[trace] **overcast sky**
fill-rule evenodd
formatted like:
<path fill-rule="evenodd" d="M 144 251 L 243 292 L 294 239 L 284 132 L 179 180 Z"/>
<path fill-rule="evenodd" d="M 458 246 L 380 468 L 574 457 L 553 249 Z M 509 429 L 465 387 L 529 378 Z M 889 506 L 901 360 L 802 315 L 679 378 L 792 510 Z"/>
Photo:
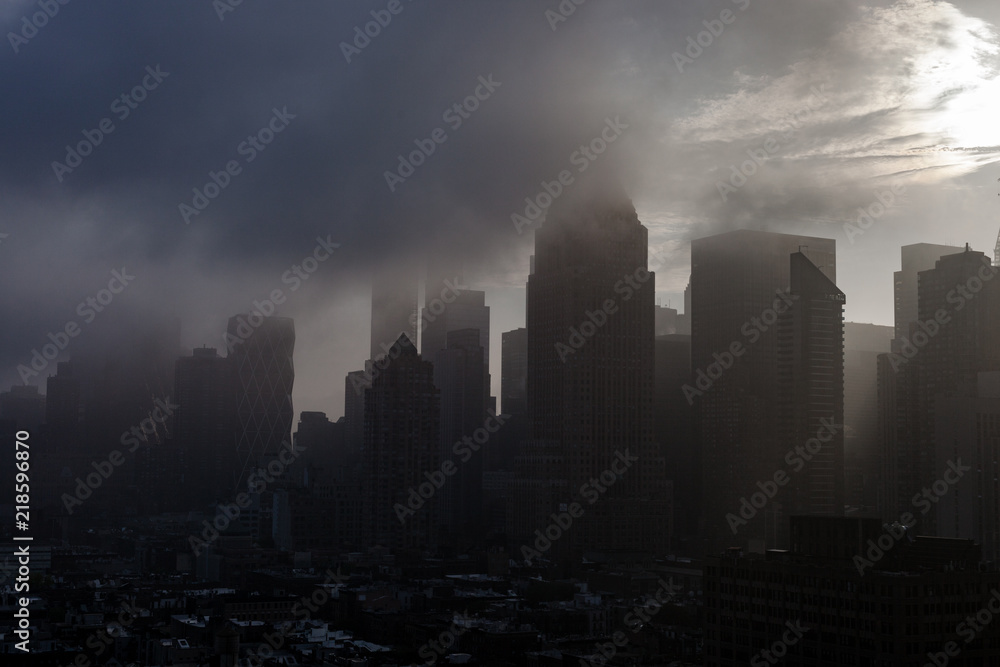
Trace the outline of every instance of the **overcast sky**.
<path fill-rule="evenodd" d="M 368 352 L 370 275 L 388 264 L 463 261 L 468 285 L 485 290 L 493 313 L 493 390 L 499 391 L 499 332 L 524 325 L 524 287 L 532 241 L 531 226 L 519 235 L 511 218 L 565 169 L 578 173 L 573 153 L 613 123 L 619 135 L 595 161 L 621 178 L 649 232 L 660 301 L 678 306 L 689 272 L 689 239 L 738 227 L 804 233 L 837 239 L 839 279 L 851 321 L 892 324 L 892 278 L 901 245 L 919 242 L 965 244 L 991 254 L 1000 224 L 996 160 L 1000 157 L 1000 5 L 995 0 L 864 2 L 852 0 L 720 0 L 697 2 L 590 0 L 561 17 L 558 1 L 507 0 L 244 3 L 203 0 L 176 3 L 70 2 L 46 17 L 36 0 L 3 0 L 0 17 L 6 43 L 0 46 L 0 315 L 0 388 L 22 382 L 15 368 L 71 321 L 82 328 L 59 359 L 103 333 L 176 314 L 184 347 L 222 346 L 226 319 L 280 289 L 297 330 L 295 408 L 343 414 L 344 374 L 361 366 Z M 134 277 L 92 321 L 77 305 L 98 294 L 123 267 Z M 296 289 L 285 273 L 314 253 L 318 237 L 340 246 Z M 434 151 L 403 181 L 385 176 L 438 130 Z M 879 196 L 890 205 L 860 234 L 845 229 L 862 207 L 880 214 Z M 375 11 L 384 24 L 375 37 L 355 40 Z M 212 171 L 224 185 L 211 200 L 199 200 Z M 474 112 L 444 113 L 478 91 Z M 84 142 L 79 160 L 66 152 Z"/>

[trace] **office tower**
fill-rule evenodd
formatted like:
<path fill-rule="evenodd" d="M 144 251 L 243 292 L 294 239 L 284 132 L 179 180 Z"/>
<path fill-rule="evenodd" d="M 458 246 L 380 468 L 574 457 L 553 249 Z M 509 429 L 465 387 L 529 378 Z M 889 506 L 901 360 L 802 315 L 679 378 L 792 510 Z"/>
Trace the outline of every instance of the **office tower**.
<path fill-rule="evenodd" d="M 882 515 L 885 520 L 896 520 L 902 512 L 912 510 L 912 498 L 927 484 L 932 482 L 934 453 L 928 430 L 933 427 L 933 418 L 921 412 L 929 405 L 922 372 L 922 363 L 926 350 L 917 350 L 914 343 L 926 336 L 927 324 L 917 324 L 922 320 L 918 300 L 925 273 L 938 265 L 940 259 L 957 256 L 963 249 L 956 247 L 919 244 L 903 247 L 901 253 L 903 270 L 895 273 L 896 314 L 895 333 L 891 354 L 879 356 L 879 426 L 882 438 L 883 481 L 884 485 Z M 944 307 L 946 315 L 958 305 L 947 303 L 948 292 L 957 285 L 950 285 L 943 294 L 939 283 L 934 299 L 934 309 Z M 953 272 L 971 258 L 945 262 Z M 969 265 L 969 270 L 978 271 L 977 266 Z M 928 291 L 927 305 L 932 305 Z M 926 528 L 930 530 L 931 518 Z"/>
<path fill-rule="evenodd" d="M 421 313 L 420 325 L 421 335 L 420 349 L 423 358 L 434 362 L 436 354 L 447 347 L 447 336 L 450 332 L 465 329 L 472 329 L 478 332 L 479 345 L 483 348 L 483 379 L 486 396 L 490 397 L 490 381 L 489 358 L 490 308 L 485 305 L 485 292 L 467 289 L 461 285 L 459 275 L 434 280 L 429 278 L 425 295 L 425 305 Z"/>
<path fill-rule="evenodd" d="M 432 549 L 437 544 L 439 529 L 438 515 L 440 498 L 434 497 L 433 483 L 427 476 L 438 472 L 442 478 L 440 450 L 440 394 L 433 381 L 433 365 L 419 357 L 414 344 L 402 334 L 391 347 L 388 356 L 375 363 L 379 370 L 365 396 L 365 433 L 363 463 L 363 475 L 365 482 L 363 524 L 364 543 L 370 546 L 380 545 L 399 553 L 413 553 Z"/>
<path fill-rule="evenodd" d="M 375 359 L 385 354 L 387 349 L 404 333 L 411 341 L 417 341 L 417 317 L 418 283 L 416 271 L 407 265 L 382 270 L 373 278 L 372 289 L 370 347 L 370 359 Z"/>
<path fill-rule="evenodd" d="M 779 400 L 778 426 L 783 442 L 778 452 L 795 452 L 799 459 L 792 458 L 789 483 L 783 491 L 781 503 L 787 516 L 792 514 L 837 516 L 844 514 L 844 438 L 843 434 L 844 400 L 844 334 L 843 311 L 846 299 L 844 293 L 800 251 L 790 254 L 790 304 L 778 317 L 777 371 Z M 787 537 L 779 531 L 776 546 L 787 547 Z M 782 515 L 776 513 L 780 528 Z M 787 454 L 781 463 L 788 464 Z"/>
<path fill-rule="evenodd" d="M 896 347 L 909 333 L 909 325 L 918 319 L 918 273 L 933 268 L 938 259 L 942 256 L 961 252 L 964 248 L 955 246 L 920 243 L 901 247 L 901 270 L 894 272 L 894 320 Z"/>
<path fill-rule="evenodd" d="M 233 488 L 241 489 L 255 466 L 260 465 L 266 455 L 277 455 L 285 443 L 289 443 L 293 418 L 292 393 L 294 378 L 293 354 L 295 339 L 293 319 L 275 316 L 254 320 L 252 315 L 233 316 L 229 321 L 227 338 L 229 344 L 235 395 L 235 439 Z"/>
<path fill-rule="evenodd" d="M 199 509 L 216 501 L 228 501 L 238 492 L 233 482 L 237 473 L 233 421 L 236 398 L 230 359 L 220 356 L 215 348 L 195 348 L 191 355 L 178 359 L 175 366 L 175 380 L 174 399 L 177 404 L 174 438 L 183 463 L 184 475 L 179 489 L 188 509 Z"/>
<path fill-rule="evenodd" d="M 836 283 L 836 243 L 829 239 L 744 230 L 738 230 L 692 241 L 691 309 L 692 319 L 692 380 L 684 394 L 693 403 L 695 432 L 702 456 L 704 533 L 715 546 L 750 543 L 755 550 L 763 548 L 765 534 L 776 535 L 782 501 L 780 497 L 771 498 L 765 506 L 741 512 L 743 501 L 760 491 L 756 483 L 774 479 L 775 471 L 787 468 L 780 431 L 777 320 L 793 302 L 789 296 L 791 255 L 801 251 L 829 281 Z"/>
<path fill-rule="evenodd" d="M 692 536 L 698 533 L 698 522 L 701 503 L 701 488 L 699 452 L 693 437 L 691 407 L 683 395 L 683 386 L 690 381 L 691 336 L 671 334 L 656 336 L 654 345 L 655 367 L 654 434 L 666 465 L 666 477 L 673 483 L 675 529 L 678 536 Z"/>
<path fill-rule="evenodd" d="M 483 427 L 487 414 L 487 395 L 484 382 L 483 348 L 481 344 L 481 329 L 471 328 L 450 331 L 447 335 L 447 348 L 436 352 L 433 358 L 434 385 L 440 390 L 440 444 L 442 461 L 455 457 L 453 450 L 456 444 Z M 481 450 L 468 455 L 439 494 L 441 498 L 437 500 L 442 527 L 456 540 L 471 540 L 482 530 L 482 479 L 485 453 Z M 479 443 L 487 450 L 498 442 Z"/>
<path fill-rule="evenodd" d="M 0 419 L 12 420 L 17 424 L 17 428 L 30 431 L 38 429 L 44 421 L 46 410 L 46 397 L 40 394 L 36 385 L 13 385 L 8 392 L 0 392 Z"/>
<path fill-rule="evenodd" d="M 570 558 L 587 553 L 649 554 L 665 551 L 669 542 L 670 504 L 663 463 L 653 439 L 653 334 L 654 276 L 647 270 L 648 234 L 624 193 L 589 191 L 577 200 L 563 198 L 553 206 L 535 236 L 534 272 L 529 276 L 527 288 L 527 385 L 529 438 L 518 464 L 516 487 L 510 497 L 516 522 L 514 540 L 524 539 L 547 527 L 550 514 L 577 501 L 587 509 L 559 541 L 558 549 L 568 548 Z M 590 488 L 582 486 L 602 476 L 614 482 L 588 501 L 581 498 Z M 627 451 L 634 459 L 624 468 L 614 462 Z"/>
<path fill-rule="evenodd" d="M 994 565 L 981 564 L 980 548 L 969 540 L 914 537 L 900 526 L 884 526 L 877 518 L 815 517 L 794 517 L 791 526 L 792 545 L 790 551 L 770 551 L 764 556 L 747 554 L 734 547 L 723 556 L 707 558 L 704 577 L 705 607 L 705 667 L 725 667 L 778 664 L 822 667 L 867 666 L 906 667 L 913 665 L 995 665 L 1000 636 L 1000 624 L 983 622 L 988 606 L 995 608 L 993 594 L 1000 585 L 1000 573 Z M 887 553 L 871 562 L 868 555 L 877 541 L 892 545 Z"/>
<path fill-rule="evenodd" d="M 912 365 L 916 372 L 910 374 L 917 379 L 917 433 L 915 458 L 917 462 L 918 486 L 911 491 L 911 497 L 944 476 L 950 461 L 955 461 L 958 455 L 953 431 L 937 429 L 938 421 L 945 423 L 949 414 L 944 405 L 955 408 L 955 402 L 976 404 L 979 395 L 981 374 L 1000 372 L 1000 283 L 987 255 L 967 249 L 963 252 L 941 257 L 932 269 L 919 272 L 918 324 L 912 324 L 905 344 L 889 360 L 897 366 Z M 968 477 L 962 477 L 951 491 L 960 496 L 988 494 L 986 489 L 973 487 Z M 988 448 L 964 463 L 985 472 L 995 465 Z M 922 525 L 932 535 L 941 506 L 935 502 Z M 993 474 L 985 474 L 981 481 L 994 485 Z M 984 420 L 983 427 L 989 426 L 989 420 Z"/>
<path fill-rule="evenodd" d="M 844 438 L 845 504 L 853 509 L 873 513 L 878 512 L 881 472 L 882 468 L 878 411 L 878 355 L 890 352 L 894 327 L 855 323 L 844 323 Z"/>

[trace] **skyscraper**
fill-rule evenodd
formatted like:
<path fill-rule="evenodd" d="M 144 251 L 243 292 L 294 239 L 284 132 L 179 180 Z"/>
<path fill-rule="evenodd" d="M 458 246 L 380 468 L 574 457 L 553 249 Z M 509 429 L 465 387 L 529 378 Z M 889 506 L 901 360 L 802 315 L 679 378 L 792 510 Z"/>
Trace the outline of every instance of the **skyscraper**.
<path fill-rule="evenodd" d="M 235 415 L 234 488 L 240 489 L 254 467 L 260 463 L 265 455 L 276 455 L 290 438 L 293 419 L 292 392 L 294 381 L 293 353 L 296 338 L 293 319 L 275 316 L 264 318 L 254 327 L 251 314 L 232 317 L 229 321 L 227 337 L 229 345 L 235 395 Z"/>
<path fill-rule="evenodd" d="M 515 540 L 545 527 L 548 514 L 579 500 L 595 478 L 615 479 L 602 493 L 583 504 L 585 512 L 562 539 L 573 555 L 595 552 L 627 554 L 656 553 L 668 548 L 670 507 L 663 461 L 653 441 L 653 334 L 654 276 L 647 270 L 648 234 L 624 193 L 589 191 L 582 199 L 562 199 L 550 209 L 543 225 L 536 230 L 534 268 L 527 285 L 527 386 L 529 438 L 517 472 L 521 508 L 513 509 L 520 522 Z M 636 460 L 626 469 L 610 472 L 617 455 L 627 453 Z"/>
<path fill-rule="evenodd" d="M 695 430 L 702 456 L 704 533 L 717 546 L 752 543 L 755 549 L 763 548 L 766 534 L 776 535 L 782 500 L 775 497 L 740 526 L 726 517 L 739 516 L 742 500 L 759 491 L 757 482 L 774 478 L 775 471 L 787 467 L 780 431 L 777 318 L 794 302 L 788 295 L 791 279 L 791 255 L 800 251 L 832 284 L 836 282 L 835 240 L 746 230 L 738 230 L 692 241 L 691 311 L 692 317 L 692 384 L 686 392 L 695 409 Z"/>
<path fill-rule="evenodd" d="M 434 385 L 439 389 L 441 414 L 440 422 L 441 460 L 451 458 L 454 445 L 483 426 L 486 417 L 487 401 L 484 379 L 483 349 L 480 329 L 471 328 L 450 331 L 447 335 L 447 348 L 436 352 L 433 358 Z M 473 538 L 482 529 L 482 480 L 485 452 L 477 452 L 462 464 L 439 493 L 442 497 L 438 502 L 443 527 L 455 537 L 467 540 Z"/>
<path fill-rule="evenodd" d="M 843 424 L 844 402 L 844 331 L 843 312 L 846 299 L 843 292 L 800 251 L 790 254 L 790 306 L 779 315 L 777 361 L 779 400 L 778 427 L 784 441 L 778 452 L 806 451 L 787 473 L 792 479 L 782 494 L 786 515 L 799 514 L 835 516 L 844 514 L 844 451 Z M 782 536 L 776 546 L 787 547 L 787 536 Z M 785 524 L 779 519 L 779 528 Z"/>
<path fill-rule="evenodd" d="M 176 412 L 174 439 L 183 460 L 182 496 L 188 508 L 193 509 L 216 501 L 232 498 L 237 491 L 233 484 L 237 473 L 233 424 L 234 409 L 236 404 L 231 365 L 232 359 L 221 357 L 215 348 L 202 348 L 193 349 L 192 355 L 178 359 L 175 366 L 175 399 L 179 406 Z"/>
<path fill-rule="evenodd" d="M 433 484 L 425 475 L 440 472 L 441 464 L 439 435 L 440 393 L 433 383 L 433 364 L 420 358 L 414 345 L 404 334 L 392 345 L 400 351 L 394 358 L 389 354 L 365 395 L 365 423 L 363 473 L 365 482 L 363 520 L 364 544 L 381 545 L 397 552 L 420 552 L 436 545 L 438 539 L 440 499 L 431 492 L 421 494 L 420 487 Z"/>
<path fill-rule="evenodd" d="M 845 505 L 873 513 L 878 511 L 882 464 L 881 440 L 878 424 L 878 383 L 877 362 L 879 354 L 889 353 L 894 327 L 848 322 L 845 326 L 844 349 L 844 427 Z"/>

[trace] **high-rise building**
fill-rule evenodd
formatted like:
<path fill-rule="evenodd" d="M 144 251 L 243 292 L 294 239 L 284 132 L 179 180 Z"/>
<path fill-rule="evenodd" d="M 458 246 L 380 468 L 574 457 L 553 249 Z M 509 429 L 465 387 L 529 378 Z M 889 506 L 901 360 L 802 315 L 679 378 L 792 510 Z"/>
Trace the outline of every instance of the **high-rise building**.
<path fill-rule="evenodd" d="M 701 500 L 701 488 L 699 451 L 693 438 L 691 406 L 683 395 L 683 386 L 690 381 L 691 336 L 671 334 L 658 336 L 655 340 L 655 399 L 654 434 L 665 462 L 667 478 L 672 481 L 673 487 L 675 530 L 678 535 L 688 537 L 697 534 Z"/>
<path fill-rule="evenodd" d="M 987 255 L 967 249 L 963 252 L 944 256 L 937 260 L 934 268 L 919 273 L 918 324 L 912 324 L 904 345 L 889 361 L 896 366 L 911 364 L 916 372 L 910 374 L 917 380 L 917 436 L 911 456 L 916 460 L 917 486 L 910 491 L 911 497 L 942 476 L 955 453 L 953 432 L 937 430 L 938 421 L 944 417 L 942 400 L 951 399 L 950 406 L 955 408 L 955 401 L 975 402 L 979 395 L 981 374 L 1000 372 L 1000 280 Z M 993 466 L 992 458 L 986 449 L 972 460 L 974 466 L 985 470 Z M 936 504 L 925 520 L 926 531 L 934 531 L 940 506 Z M 970 494 L 984 495 L 985 491 L 960 483 L 953 490 L 961 495 Z M 986 475 L 987 483 L 992 484 L 993 475 Z"/>
<path fill-rule="evenodd" d="M 894 272 L 894 314 L 895 340 L 901 342 L 909 333 L 909 325 L 918 319 L 918 273 L 933 268 L 938 259 L 942 256 L 961 252 L 964 248 L 956 246 L 920 243 L 901 247 L 901 270 Z"/>
<path fill-rule="evenodd" d="M 879 511 L 879 495 L 882 465 L 878 416 L 878 355 L 890 352 L 894 327 L 855 323 L 845 323 L 844 348 L 844 436 L 845 504 L 853 509 L 874 513 Z"/>
<path fill-rule="evenodd" d="M 277 455 L 284 445 L 290 441 L 293 418 L 292 393 L 294 378 L 293 356 L 295 340 L 293 319 L 274 316 L 265 318 L 255 327 L 250 322 L 251 316 L 234 316 L 229 321 L 227 338 L 230 343 L 230 355 L 235 395 L 235 435 L 233 488 L 242 488 L 253 469 L 262 463 L 265 456 Z"/>
<path fill-rule="evenodd" d="M 394 343 L 378 374 L 373 374 L 372 383 L 365 396 L 365 427 L 363 462 L 364 494 L 363 531 L 364 543 L 370 546 L 380 545 L 399 553 L 417 553 L 434 548 L 439 538 L 439 505 L 433 491 L 421 493 L 431 483 L 426 475 L 441 474 L 440 439 L 440 391 L 433 385 L 433 364 L 420 358 L 414 345 L 404 334 Z"/>
<path fill-rule="evenodd" d="M 383 270 L 373 278 L 372 288 L 370 346 L 370 359 L 375 359 L 385 354 L 402 333 L 412 341 L 417 341 L 417 318 L 418 284 L 416 272 L 410 270 L 409 265 L 390 270 Z"/>
<path fill-rule="evenodd" d="M 436 352 L 433 358 L 434 385 L 440 390 L 440 433 L 441 461 L 451 458 L 455 444 L 482 427 L 487 415 L 487 394 L 485 390 L 482 338 L 479 328 L 451 330 L 447 335 L 447 348 Z M 443 528 L 456 539 L 468 540 L 478 535 L 482 528 L 482 481 L 485 451 L 473 453 L 467 461 L 463 461 L 444 487 L 438 493 L 442 498 L 436 499 Z"/>
<path fill-rule="evenodd" d="M 763 548 L 765 535 L 776 535 L 783 510 L 781 498 L 773 498 L 742 524 L 731 519 L 740 515 L 742 500 L 760 491 L 756 483 L 773 479 L 776 471 L 787 467 L 780 428 L 777 319 L 795 302 L 789 297 L 791 254 L 800 252 L 832 283 L 836 282 L 835 240 L 746 230 L 738 230 L 692 241 L 691 311 L 692 317 L 692 384 L 684 391 L 693 404 L 695 432 L 702 458 L 704 534 L 717 546 L 750 543 L 755 551 Z"/>
<path fill-rule="evenodd" d="M 625 555 L 658 553 L 668 549 L 670 526 L 670 500 L 663 460 L 653 440 L 653 336 L 654 276 L 647 270 L 648 234 L 624 193 L 597 194 L 592 190 L 578 200 L 561 199 L 536 231 L 534 265 L 527 284 L 527 388 L 529 437 L 518 465 L 515 487 L 510 496 L 516 523 L 512 540 L 524 540 L 547 527 L 550 514 L 578 502 L 587 509 L 560 541 L 572 556 L 593 552 Z M 615 480 L 585 501 L 593 479 Z M 634 457 L 626 468 L 615 462 L 620 456 Z"/>
<path fill-rule="evenodd" d="M 1000 477 L 1000 372 L 978 373 L 976 397 L 937 395 L 934 406 L 936 443 L 934 467 L 940 480 L 949 476 L 956 484 L 934 502 L 937 535 L 941 537 L 973 539 L 982 546 L 984 560 L 1000 562 L 1000 486 L 996 482 Z M 922 509 L 931 503 L 921 497 Z"/>
<path fill-rule="evenodd" d="M 837 516 L 844 514 L 844 331 L 843 312 L 846 299 L 844 293 L 800 251 L 790 254 L 790 305 L 778 317 L 778 335 L 777 362 L 779 400 L 778 426 L 783 442 L 778 452 L 806 451 L 788 472 L 791 481 L 783 491 L 781 502 L 788 517 L 792 514 Z M 787 536 L 779 536 L 776 546 L 787 547 Z M 780 462 L 788 464 L 787 457 Z"/>
<path fill-rule="evenodd" d="M 199 508 L 217 501 L 225 501 L 235 496 L 237 490 L 234 485 L 237 472 L 233 420 L 236 403 L 231 365 L 232 359 L 221 357 L 215 348 L 195 348 L 191 355 L 178 359 L 175 366 L 175 400 L 177 404 L 174 439 L 182 459 L 183 475 L 180 486 L 180 495 L 189 509 Z"/>

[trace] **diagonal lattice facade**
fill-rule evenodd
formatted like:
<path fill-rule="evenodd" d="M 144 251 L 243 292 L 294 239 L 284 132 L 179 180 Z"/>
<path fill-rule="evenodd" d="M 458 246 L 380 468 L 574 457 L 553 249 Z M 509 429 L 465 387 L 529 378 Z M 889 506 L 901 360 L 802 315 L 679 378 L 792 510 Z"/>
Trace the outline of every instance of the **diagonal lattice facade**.
<path fill-rule="evenodd" d="M 257 314 L 230 317 L 227 338 L 230 344 L 235 392 L 235 447 L 234 478 L 235 488 L 241 488 L 252 470 L 266 454 L 278 454 L 283 442 L 289 442 L 293 418 L 292 393 L 294 378 L 293 354 L 295 339 L 294 321 L 290 318 L 272 317 L 250 320 Z"/>

